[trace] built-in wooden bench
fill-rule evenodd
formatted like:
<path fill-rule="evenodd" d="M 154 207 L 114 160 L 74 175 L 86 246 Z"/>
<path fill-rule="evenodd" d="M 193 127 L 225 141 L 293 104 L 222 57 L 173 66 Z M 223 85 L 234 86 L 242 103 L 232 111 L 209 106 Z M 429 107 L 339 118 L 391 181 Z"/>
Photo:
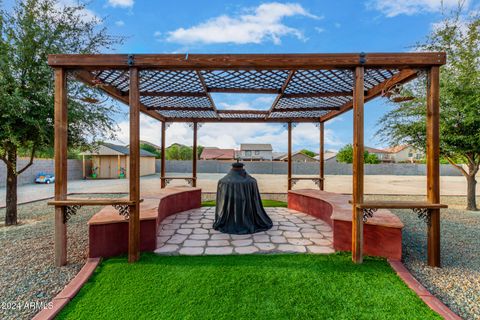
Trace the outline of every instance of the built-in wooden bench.
<path fill-rule="evenodd" d="M 352 206 L 349 202 L 352 196 L 309 189 L 299 190 L 289 191 L 288 196 L 288 207 L 317 217 L 329 223 L 333 231 L 333 243 L 335 251 L 351 251 L 352 233 Z M 364 226 L 364 251 L 366 255 L 380 256 L 398 260 L 401 259 L 402 249 L 402 232 L 403 224 L 398 217 L 386 209 L 382 208 L 375 212 L 375 214 L 367 220 Z"/>
<path fill-rule="evenodd" d="M 189 187 L 171 187 L 152 192 L 142 192 L 142 198 L 144 199 L 140 205 L 140 251 L 154 251 L 156 247 L 157 230 L 160 223 L 164 218 L 172 214 L 201 207 L 201 189 Z M 88 221 L 89 229 L 89 257 L 107 257 L 120 255 L 128 252 L 128 221 L 127 217 L 120 215 L 118 211 L 109 204 L 97 213 Z"/>

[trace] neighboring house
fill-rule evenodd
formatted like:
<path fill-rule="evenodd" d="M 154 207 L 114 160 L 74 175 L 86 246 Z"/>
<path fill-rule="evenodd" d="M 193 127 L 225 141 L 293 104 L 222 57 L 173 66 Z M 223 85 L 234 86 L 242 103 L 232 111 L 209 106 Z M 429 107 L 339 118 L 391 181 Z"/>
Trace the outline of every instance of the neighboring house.
<path fill-rule="evenodd" d="M 365 146 L 364 149 L 364 150 L 369 152 L 371 154 L 375 154 L 379 160 L 381 162 L 386 163 L 391 162 L 395 162 L 395 160 L 392 156 L 390 152 L 387 150 L 373 148 Z"/>
<path fill-rule="evenodd" d="M 332 151 L 328 151 L 327 149 L 324 154 L 324 159 L 325 163 L 330 162 L 337 162 L 336 157 L 337 153 Z M 318 162 L 319 160 L 319 155 L 317 155 L 314 157 Z"/>
<path fill-rule="evenodd" d="M 101 143 L 98 148 L 90 152 L 84 152 L 79 155 L 83 155 L 83 173 L 84 177 L 90 177 L 95 170 L 96 178 L 119 178 L 122 172 L 127 179 L 129 176 L 129 148 L 124 146 L 117 145 L 109 143 Z M 140 176 L 155 174 L 155 155 L 147 151 L 140 149 Z M 92 169 L 87 172 L 86 166 L 85 156 L 89 156 L 91 159 L 89 166 Z"/>
<path fill-rule="evenodd" d="M 241 144 L 240 148 L 239 157 L 242 160 L 248 160 L 255 161 L 253 160 L 264 161 L 273 161 L 273 150 L 271 144 Z"/>
<path fill-rule="evenodd" d="M 200 156 L 200 160 L 234 160 L 235 158 L 235 150 L 233 149 L 222 149 L 215 147 L 205 147 L 202 152 Z"/>
<path fill-rule="evenodd" d="M 153 147 L 157 152 L 161 152 L 161 147 L 157 145 L 147 141 L 141 140 L 140 141 L 140 145 L 147 145 Z"/>
<path fill-rule="evenodd" d="M 406 145 L 401 145 L 403 146 L 398 146 L 387 148 L 386 151 L 388 151 L 396 163 L 403 162 L 410 162 L 412 163 L 417 162 L 425 158 L 425 154 L 422 152 L 417 150 L 410 146 Z"/>
<path fill-rule="evenodd" d="M 292 162 L 318 162 L 318 160 L 305 154 L 299 151 L 297 152 L 292 153 Z M 278 156 L 273 159 L 275 161 L 288 161 L 288 154 L 286 153 L 281 154 L 283 155 Z"/>

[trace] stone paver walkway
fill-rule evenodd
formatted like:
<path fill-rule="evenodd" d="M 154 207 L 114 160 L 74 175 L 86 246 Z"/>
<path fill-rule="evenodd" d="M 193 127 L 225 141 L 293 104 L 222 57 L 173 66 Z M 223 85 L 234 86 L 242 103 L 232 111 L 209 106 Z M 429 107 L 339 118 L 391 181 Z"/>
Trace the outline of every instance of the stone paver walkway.
<path fill-rule="evenodd" d="M 236 254 L 269 253 L 312 253 L 325 254 L 334 252 L 332 242 L 333 234 L 331 228 L 326 222 L 301 212 L 285 208 L 265 208 L 273 223 L 273 227 L 267 231 L 244 235 L 232 235 L 219 232 L 212 228 L 215 212 L 215 207 L 205 207 L 182 212 L 168 217 L 162 221 L 157 240 L 157 254 L 174 255 L 202 255 L 215 254 L 219 255 Z"/>

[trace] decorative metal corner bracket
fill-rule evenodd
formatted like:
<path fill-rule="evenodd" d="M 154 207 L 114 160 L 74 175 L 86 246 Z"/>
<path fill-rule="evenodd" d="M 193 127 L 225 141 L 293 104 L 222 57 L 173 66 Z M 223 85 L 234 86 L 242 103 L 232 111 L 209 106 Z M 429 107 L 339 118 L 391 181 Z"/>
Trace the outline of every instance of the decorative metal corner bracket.
<path fill-rule="evenodd" d="M 191 186 L 193 186 L 193 178 L 185 178 L 185 181 Z"/>
<path fill-rule="evenodd" d="M 130 210 L 129 205 L 117 204 L 115 204 L 111 206 L 116 209 L 118 211 L 119 215 L 124 216 L 126 220 L 128 220 L 130 216 Z"/>
<path fill-rule="evenodd" d="M 63 216 L 63 223 L 67 223 L 73 215 L 76 215 L 78 210 L 83 206 L 79 205 L 72 205 L 70 206 L 66 206 L 64 207 Z"/>
<path fill-rule="evenodd" d="M 412 211 L 417 214 L 418 218 L 422 220 L 429 226 L 431 225 L 431 215 L 429 209 L 425 208 L 412 208 Z"/>
<path fill-rule="evenodd" d="M 363 215 L 362 219 L 364 223 L 367 222 L 368 219 L 373 217 L 374 213 L 379 209 L 376 208 L 364 208 L 362 209 Z"/>

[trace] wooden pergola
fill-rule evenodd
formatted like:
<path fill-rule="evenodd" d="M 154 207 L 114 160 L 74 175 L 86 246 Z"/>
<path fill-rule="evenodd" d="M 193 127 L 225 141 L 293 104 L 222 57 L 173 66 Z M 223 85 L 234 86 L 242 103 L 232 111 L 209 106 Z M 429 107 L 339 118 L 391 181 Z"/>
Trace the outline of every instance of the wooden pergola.
<path fill-rule="evenodd" d="M 323 191 L 324 171 L 324 122 L 353 109 L 353 150 L 352 239 L 352 261 L 361 264 L 363 257 L 363 223 L 379 208 L 410 208 L 427 221 L 428 231 L 428 265 L 440 267 L 440 208 L 439 171 L 439 67 L 447 62 L 445 52 L 423 53 L 366 53 L 328 54 L 144 54 L 50 55 L 47 63 L 55 70 L 55 200 L 51 202 L 55 207 L 55 260 L 58 267 L 67 263 L 66 242 L 66 222 L 78 207 L 85 205 L 112 205 L 129 218 L 129 236 L 128 259 L 133 262 L 139 259 L 139 213 L 140 195 L 139 140 L 140 112 L 161 122 L 162 142 L 162 161 L 161 170 L 162 188 L 172 177 L 165 176 L 165 132 L 168 124 L 175 122 L 193 123 L 193 151 L 196 156 L 198 123 L 212 122 L 226 123 L 235 122 L 271 122 L 288 124 L 288 190 L 299 178 L 292 177 L 292 127 L 297 123 L 309 122 L 317 124 L 320 130 L 320 171 L 316 181 Z M 364 201 L 364 103 L 380 96 L 389 96 L 403 84 L 417 77 L 421 73 L 427 74 L 427 202 L 380 202 Z M 90 86 L 97 87 L 111 97 L 128 105 L 130 109 L 130 155 L 129 198 L 125 200 L 87 200 L 67 198 L 67 73 L 69 78 L 79 80 Z M 219 110 L 211 96 L 212 92 L 276 94 L 276 98 L 270 107 L 264 110 Z M 192 177 L 181 177 L 196 185 L 196 157 L 194 155 Z"/>

